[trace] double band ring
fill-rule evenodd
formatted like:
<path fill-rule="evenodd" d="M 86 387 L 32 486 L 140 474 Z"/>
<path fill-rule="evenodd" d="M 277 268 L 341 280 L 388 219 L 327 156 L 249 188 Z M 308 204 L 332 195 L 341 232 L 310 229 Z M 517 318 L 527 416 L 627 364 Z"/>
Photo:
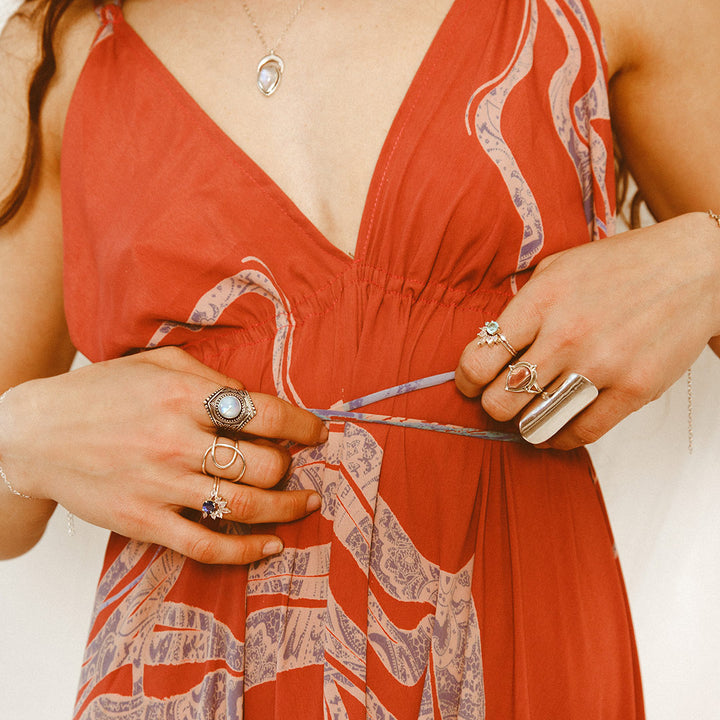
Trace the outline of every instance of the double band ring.
<path fill-rule="evenodd" d="M 248 422 L 254 418 L 257 412 L 249 393 L 245 390 L 239 390 L 228 387 L 222 387 L 205 399 L 204 403 L 213 424 L 219 429 L 229 429 L 235 431 L 241 430 Z"/>
<path fill-rule="evenodd" d="M 238 475 L 230 481 L 235 482 L 239 482 L 246 472 L 247 466 L 244 454 L 240 451 L 237 440 L 231 444 L 221 441 L 225 439 L 216 436 L 213 440 L 212 444 L 205 452 L 203 458 L 201 467 L 203 474 L 213 476 L 215 474 L 207 472 L 207 462 L 209 457 L 216 469 L 223 470 L 230 468 L 238 459 L 241 464 L 241 468 Z M 232 455 L 229 461 L 222 463 L 219 462 L 217 456 L 217 448 L 226 448 L 232 451 Z"/>
<path fill-rule="evenodd" d="M 219 488 L 220 478 L 214 477 L 213 487 L 209 496 L 203 501 L 201 509 L 203 518 L 222 519 L 224 514 L 230 513 L 230 510 L 227 506 L 227 501 L 219 495 Z"/>
<path fill-rule="evenodd" d="M 477 334 L 478 341 L 478 345 L 488 345 L 501 344 L 510 354 L 513 358 L 517 353 L 501 331 L 499 324 L 495 320 L 486 322 Z"/>
<path fill-rule="evenodd" d="M 545 393 L 544 388 L 538 383 L 537 376 L 537 365 L 523 361 L 509 365 L 505 381 L 505 391 L 518 393 L 523 392 L 534 395 Z"/>

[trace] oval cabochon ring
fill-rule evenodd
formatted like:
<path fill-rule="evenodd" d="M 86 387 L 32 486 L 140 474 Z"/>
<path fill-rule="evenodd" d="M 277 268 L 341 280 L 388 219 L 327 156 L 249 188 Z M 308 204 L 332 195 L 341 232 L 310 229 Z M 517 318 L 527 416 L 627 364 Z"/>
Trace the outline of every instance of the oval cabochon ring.
<path fill-rule="evenodd" d="M 509 365 L 505 381 L 505 390 L 511 392 L 524 392 L 534 395 L 544 393 L 544 388 L 538 383 L 537 374 L 537 366 L 521 360 L 520 362 Z"/>
<path fill-rule="evenodd" d="M 235 431 L 241 430 L 248 422 L 254 418 L 257 412 L 249 393 L 245 390 L 239 390 L 228 387 L 222 387 L 205 399 L 204 404 L 213 423 L 218 429 L 229 429 Z"/>

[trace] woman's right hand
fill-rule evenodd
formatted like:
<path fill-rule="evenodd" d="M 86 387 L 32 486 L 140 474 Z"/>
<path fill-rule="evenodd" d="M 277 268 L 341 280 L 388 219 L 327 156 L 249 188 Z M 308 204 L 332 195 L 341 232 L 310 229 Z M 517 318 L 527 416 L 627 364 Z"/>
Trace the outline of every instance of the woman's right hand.
<path fill-rule="evenodd" d="M 207 367 L 177 348 L 163 348 L 88 366 L 57 377 L 30 381 L 13 388 L 0 407 L 0 463 L 15 489 L 34 498 L 55 500 L 80 518 L 133 539 L 163 545 L 201 562 L 244 564 L 281 551 L 282 545 L 276 536 L 264 534 L 227 535 L 183 516 L 184 508 L 200 509 L 213 488 L 213 478 L 201 472 L 203 457 L 217 433 L 202 401 L 223 385 L 242 389 L 240 384 Z M 236 439 L 248 466 L 240 484 L 231 482 L 241 468 L 239 459 L 222 471 L 209 462 L 208 469 L 221 478 L 219 493 L 230 511 L 224 518 L 246 524 L 294 521 L 319 508 L 321 498 L 311 490 L 282 491 L 270 490 L 284 477 L 291 459 L 286 449 L 269 439 L 279 438 L 312 446 L 327 440 L 327 429 L 315 415 L 273 396 L 251 392 L 257 413 Z M 228 449 L 221 457 L 221 465 L 233 456 Z"/>

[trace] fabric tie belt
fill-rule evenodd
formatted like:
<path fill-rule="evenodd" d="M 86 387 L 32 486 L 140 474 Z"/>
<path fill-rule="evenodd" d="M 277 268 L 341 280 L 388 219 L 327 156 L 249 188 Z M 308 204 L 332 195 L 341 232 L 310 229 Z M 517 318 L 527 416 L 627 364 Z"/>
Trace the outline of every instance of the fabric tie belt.
<path fill-rule="evenodd" d="M 358 412 L 356 410 L 371 404 L 407 393 L 443 384 L 454 380 L 454 372 L 451 371 L 423 378 L 398 385 L 346 402 L 329 409 L 310 409 L 308 410 L 323 420 L 354 420 L 358 422 L 391 425 L 490 440 L 509 442 L 524 442 L 521 434 L 486 430 L 433 422 L 416 419 Z"/>

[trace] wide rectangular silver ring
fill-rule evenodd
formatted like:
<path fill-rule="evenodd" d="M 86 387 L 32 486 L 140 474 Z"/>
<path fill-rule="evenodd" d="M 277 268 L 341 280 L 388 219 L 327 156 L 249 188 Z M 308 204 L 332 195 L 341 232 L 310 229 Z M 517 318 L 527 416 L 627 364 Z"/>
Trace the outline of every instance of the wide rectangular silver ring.
<path fill-rule="evenodd" d="M 595 385 L 585 377 L 579 374 L 573 373 L 568 376 L 556 390 L 547 393 L 547 396 L 533 403 L 521 418 L 519 424 L 519 432 L 525 440 L 533 444 L 539 444 L 546 441 L 554 435 L 576 415 L 596 399 L 598 391 Z"/>

